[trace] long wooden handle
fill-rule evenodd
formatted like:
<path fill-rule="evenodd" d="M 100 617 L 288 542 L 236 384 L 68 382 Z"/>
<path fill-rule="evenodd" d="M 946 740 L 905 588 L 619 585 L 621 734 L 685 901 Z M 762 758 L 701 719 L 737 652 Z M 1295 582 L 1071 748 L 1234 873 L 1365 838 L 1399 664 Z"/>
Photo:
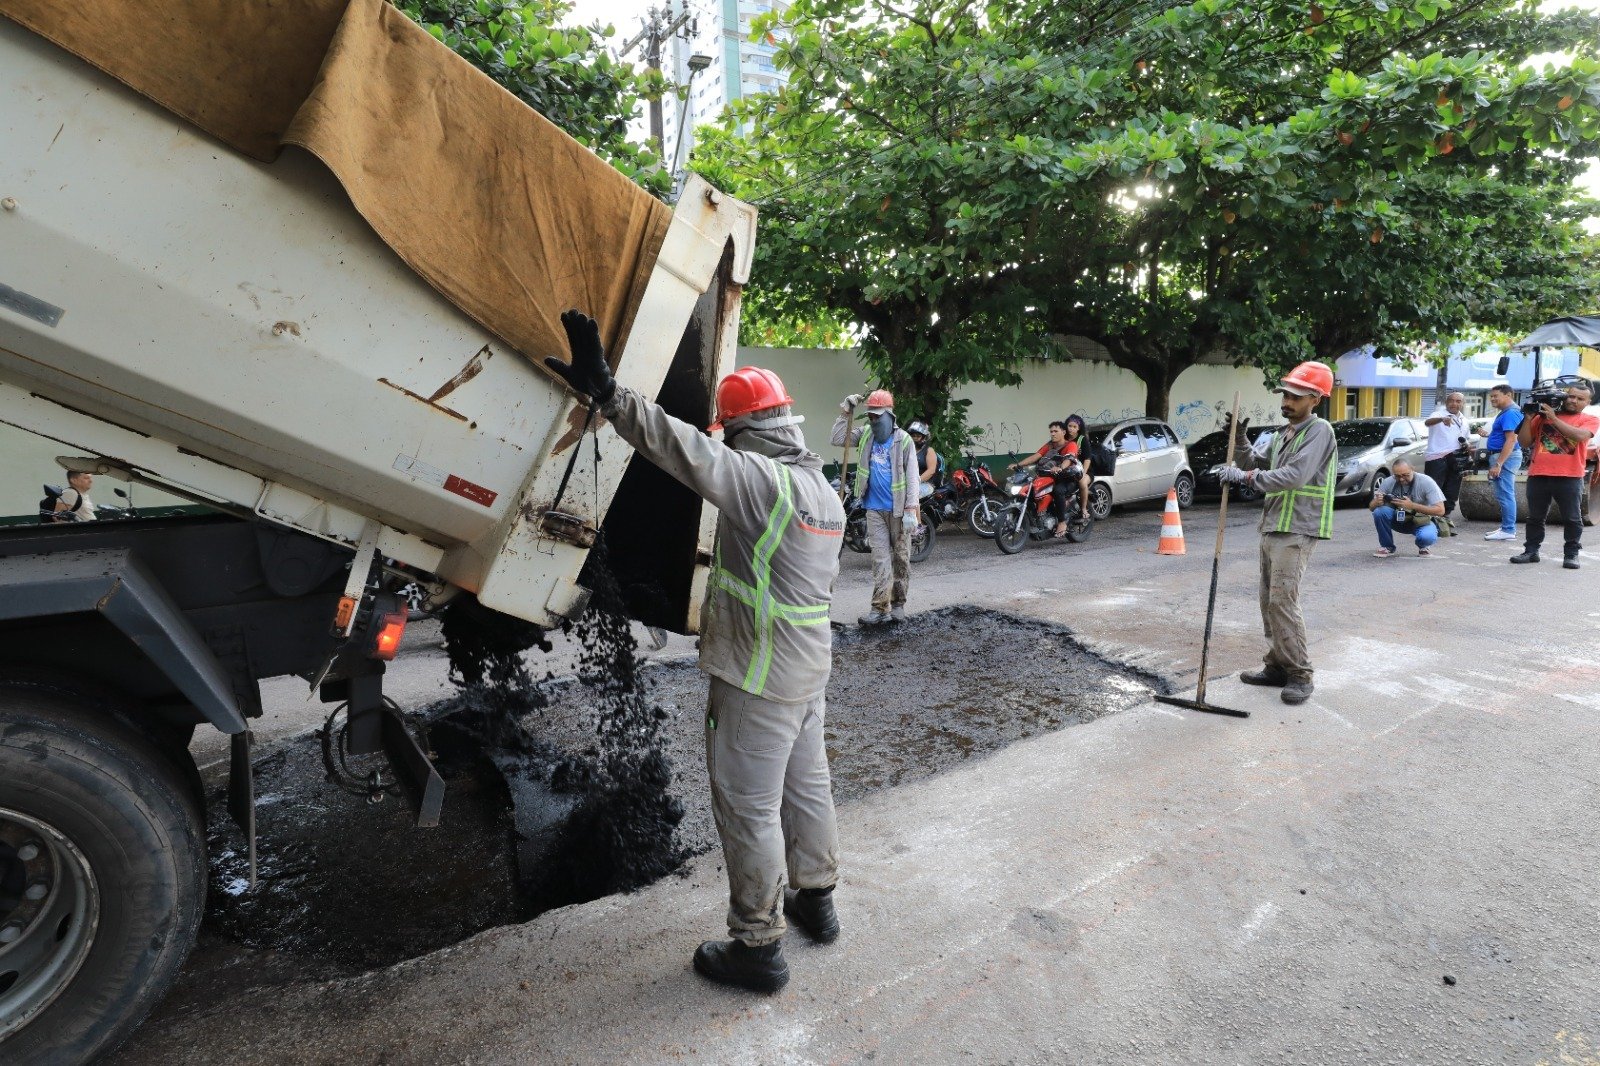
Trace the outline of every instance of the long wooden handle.
<path fill-rule="evenodd" d="M 1220 565 L 1224 542 L 1226 516 L 1229 497 L 1229 483 L 1224 480 L 1221 484 L 1221 496 L 1202 648 L 1202 657 L 1199 670 L 1196 698 L 1197 702 L 1204 703 L 1209 657 L 1209 646 L 1212 634 Z M 1236 391 L 1234 396 L 1228 438 L 1226 462 L 1233 463 L 1237 435 L 1240 394 Z"/>

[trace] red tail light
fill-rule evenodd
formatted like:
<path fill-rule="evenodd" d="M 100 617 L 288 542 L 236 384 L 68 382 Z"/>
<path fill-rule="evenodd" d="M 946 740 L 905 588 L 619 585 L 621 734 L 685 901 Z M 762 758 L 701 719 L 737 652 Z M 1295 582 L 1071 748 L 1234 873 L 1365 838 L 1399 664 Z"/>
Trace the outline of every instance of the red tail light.
<path fill-rule="evenodd" d="M 376 637 L 372 657 L 386 661 L 391 661 L 395 658 L 403 636 L 407 621 L 407 614 L 402 612 L 384 616 Z"/>

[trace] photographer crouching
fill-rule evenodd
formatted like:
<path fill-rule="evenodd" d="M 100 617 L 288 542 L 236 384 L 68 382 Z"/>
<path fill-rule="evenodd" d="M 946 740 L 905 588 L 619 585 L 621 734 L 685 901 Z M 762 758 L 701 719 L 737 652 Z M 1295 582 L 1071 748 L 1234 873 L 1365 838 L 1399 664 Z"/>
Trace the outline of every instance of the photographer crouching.
<path fill-rule="evenodd" d="M 1531 454 L 1526 487 L 1528 507 L 1524 552 L 1509 559 L 1514 564 L 1536 563 L 1545 534 L 1546 517 L 1552 500 L 1558 505 L 1565 532 L 1563 567 L 1578 570 L 1583 526 L 1580 508 L 1588 443 L 1600 426 L 1600 419 L 1583 412 L 1593 396 L 1589 383 L 1578 377 L 1538 383 L 1523 410 L 1528 416 L 1517 432 L 1522 448 Z"/>
<path fill-rule="evenodd" d="M 1396 553 L 1395 532 L 1414 535 L 1419 556 L 1428 557 L 1440 533 L 1433 519 L 1446 514 L 1446 497 L 1437 482 L 1426 474 L 1417 474 L 1409 462 L 1404 459 L 1395 461 L 1392 475 L 1378 484 L 1369 507 L 1373 515 L 1380 546 L 1373 554 L 1380 558 L 1388 558 Z"/>

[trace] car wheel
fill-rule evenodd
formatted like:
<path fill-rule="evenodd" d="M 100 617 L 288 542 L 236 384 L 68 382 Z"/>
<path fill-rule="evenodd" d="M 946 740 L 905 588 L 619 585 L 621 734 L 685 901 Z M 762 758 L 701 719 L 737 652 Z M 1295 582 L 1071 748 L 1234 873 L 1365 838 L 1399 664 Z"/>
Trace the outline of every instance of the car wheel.
<path fill-rule="evenodd" d="M 148 740 L 109 715 L 63 694 L 0 684 L 0 1060 L 9 1064 L 88 1062 L 118 1045 L 167 991 L 196 936 L 205 898 L 205 839 L 202 821 L 179 771 Z"/>
<path fill-rule="evenodd" d="M 1092 483 L 1090 488 L 1089 511 L 1096 521 L 1104 520 L 1110 515 L 1113 504 L 1113 497 L 1111 489 L 1106 483 L 1097 481 Z"/>
<path fill-rule="evenodd" d="M 1195 483 L 1193 478 L 1188 472 L 1178 474 L 1174 486 L 1180 509 L 1188 509 L 1193 503 L 1195 492 Z"/>

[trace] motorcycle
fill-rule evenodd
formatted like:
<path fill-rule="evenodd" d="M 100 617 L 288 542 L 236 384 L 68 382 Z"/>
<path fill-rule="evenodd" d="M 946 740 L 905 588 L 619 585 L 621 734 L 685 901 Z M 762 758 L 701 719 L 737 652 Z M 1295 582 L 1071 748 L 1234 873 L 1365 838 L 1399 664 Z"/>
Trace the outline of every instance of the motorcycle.
<path fill-rule="evenodd" d="M 951 472 L 946 488 L 950 490 L 949 504 L 946 513 L 941 514 L 941 518 L 948 520 L 959 514 L 973 533 L 986 539 L 994 537 L 994 521 L 1007 501 L 1005 491 L 995 480 L 987 465 L 978 462 L 975 456 L 969 453 L 963 466 Z"/>
<path fill-rule="evenodd" d="M 1049 474 L 1036 474 L 1026 470 L 1017 472 L 1008 479 L 1008 491 L 1012 500 L 1001 512 L 995 525 L 995 542 L 1001 552 L 1010 555 L 1021 551 L 1030 539 L 1041 540 L 1053 538 L 1059 520 L 1051 512 L 1051 499 L 1056 477 Z M 1065 538 L 1074 544 L 1088 539 L 1094 523 L 1093 514 L 1082 514 L 1078 499 L 1080 492 L 1075 475 L 1062 475 L 1072 477 L 1071 490 L 1065 502 L 1068 517 Z"/>
<path fill-rule="evenodd" d="M 855 497 L 853 491 L 845 491 L 843 499 L 846 521 L 841 552 L 845 546 L 860 554 L 870 554 L 870 547 L 866 538 L 866 510 L 862 502 Z M 910 551 L 910 561 L 915 564 L 924 561 L 931 554 L 936 538 L 936 527 L 940 520 L 938 514 L 924 506 L 919 508 L 920 521 L 912 536 Z M 831 482 L 836 491 L 840 489 L 840 481 L 836 478 Z"/>

